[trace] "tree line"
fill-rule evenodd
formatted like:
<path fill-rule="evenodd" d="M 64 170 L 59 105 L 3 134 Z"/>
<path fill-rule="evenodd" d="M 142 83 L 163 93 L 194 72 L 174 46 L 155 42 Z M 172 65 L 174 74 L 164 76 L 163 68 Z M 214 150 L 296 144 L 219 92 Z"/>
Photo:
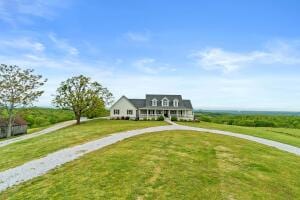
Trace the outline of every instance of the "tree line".
<path fill-rule="evenodd" d="M 47 80 L 40 75 L 35 74 L 33 69 L 23 69 L 18 66 L 1 64 L 0 67 L 0 107 L 7 116 L 8 126 L 8 130 L 7 137 L 10 137 L 12 133 L 12 127 L 16 115 L 20 114 L 20 108 L 24 108 L 31 105 L 45 92 L 41 88 L 46 84 Z M 76 119 L 76 124 L 80 124 L 80 118 L 84 115 L 91 117 L 94 117 L 102 113 L 104 108 L 112 102 L 113 98 L 113 94 L 105 87 L 103 87 L 100 83 L 91 80 L 91 78 L 80 75 L 72 77 L 61 83 L 57 90 L 52 102 L 56 107 L 72 111 Z"/>
<path fill-rule="evenodd" d="M 18 108 L 14 111 L 27 122 L 30 128 L 34 128 L 46 126 L 57 123 L 74 119 L 74 115 L 72 111 L 71 110 L 67 110 L 55 108 L 32 107 L 26 107 L 24 108 Z M 2 117 L 7 118 L 8 116 L 7 111 L 3 110 L 2 110 L 0 114 Z"/>
<path fill-rule="evenodd" d="M 194 114 L 200 121 L 211 122 L 221 124 L 235 125 L 239 126 L 258 127 L 272 127 L 293 128 L 300 128 L 300 116 L 278 115 L 263 115 L 253 114 L 249 115 L 245 114 L 236 114 L 216 113 L 202 112 L 198 112 Z"/>

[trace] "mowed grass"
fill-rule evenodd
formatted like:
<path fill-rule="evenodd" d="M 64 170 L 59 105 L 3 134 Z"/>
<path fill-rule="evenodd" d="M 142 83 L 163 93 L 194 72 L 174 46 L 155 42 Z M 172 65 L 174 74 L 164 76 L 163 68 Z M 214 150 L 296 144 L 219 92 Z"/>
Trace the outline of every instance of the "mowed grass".
<path fill-rule="evenodd" d="M 43 157 L 50 153 L 54 152 L 58 150 L 76 145 L 100 138 L 112 133 L 128 130 L 144 128 L 153 126 L 166 125 L 166 122 L 152 121 L 140 121 L 118 120 L 104 120 L 96 120 L 85 122 L 80 125 L 76 125 L 72 126 L 47 134 L 30 139 L 22 141 L 0 148 L 0 172 L 10 168 L 15 167 L 24 163 L 31 160 L 38 158 Z"/>
<path fill-rule="evenodd" d="M 244 134 L 255 136 L 280 142 L 298 147 L 300 147 L 300 129 L 281 128 L 259 127 L 246 127 L 231 125 L 218 124 L 214 123 L 204 122 L 176 122 L 179 124 L 190 126 L 198 127 L 202 128 L 215 129 L 227 131 Z"/>
<path fill-rule="evenodd" d="M 100 150 L 90 153 L 47 174 L 9 189 L 0 194 L 0 198 L 5 199 L 244 199 L 300 199 L 300 157 L 276 149 L 252 142 L 231 137 L 190 131 L 168 131 L 148 134 L 128 139 Z"/>

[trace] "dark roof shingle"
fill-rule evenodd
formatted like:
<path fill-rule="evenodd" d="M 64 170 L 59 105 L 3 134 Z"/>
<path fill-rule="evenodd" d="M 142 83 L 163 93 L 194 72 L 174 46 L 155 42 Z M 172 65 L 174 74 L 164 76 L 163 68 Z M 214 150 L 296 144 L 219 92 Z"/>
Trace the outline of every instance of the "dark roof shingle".
<path fill-rule="evenodd" d="M 183 103 L 184 107 L 191 109 L 193 109 L 192 105 L 190 100 L 183 100 Z"/>
<path fill-rule="evenodd" d="M 147 107 L 151 107 L 152 105 L 151 101 L 154 99 L 157 99 L 158 100 L 158 104 L 161 104 L 162 99 L 167 98 L 169 101 L 169 106 L 172 107 L 173 107 L 173 100 L 177 99 L 179 101 L 178 103 L 178 107 L 179 107 L 183 106 L 182 101 L 182 96 L 180 95 L 172 95 L 156 94 L 146 94 L 146 105 Z"/>
<path fill-rule="evenodd" d="M 145 107 L 146 105 L 145 101 L 146 103 L 146 100 L 144 99 L 127 99 L 137 108 Z"/>

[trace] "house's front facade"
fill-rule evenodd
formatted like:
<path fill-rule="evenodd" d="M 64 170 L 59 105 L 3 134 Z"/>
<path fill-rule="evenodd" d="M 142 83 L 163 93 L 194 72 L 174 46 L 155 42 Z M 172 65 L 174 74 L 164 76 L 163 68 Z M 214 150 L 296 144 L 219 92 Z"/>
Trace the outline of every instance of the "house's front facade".
<path fill-rule="evenodd" d="M 160 116 L 163 116 L 167 118 L 176 117 L 180 120 L 180 119 L 189 120 L 193 120 L 194 118 L 193 108 L 190 100 L 182 99 L 182 95 L 167 95 L 147 94 L 145 99 L 129 99 L 123 95 L 110 109 L 110 116 L 112 119 L 119 118 L 142 119 L 156 119 Z"/>

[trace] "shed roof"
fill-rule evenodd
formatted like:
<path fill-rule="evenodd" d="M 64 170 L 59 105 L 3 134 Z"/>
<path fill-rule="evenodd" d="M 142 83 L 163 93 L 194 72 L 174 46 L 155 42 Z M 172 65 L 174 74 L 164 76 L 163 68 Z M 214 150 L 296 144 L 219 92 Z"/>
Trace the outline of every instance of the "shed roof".
<path fill-rule="evenodd" d="M 17 116 L 14 121 L 14 124 L 12 125 L 25 125 L 29 124 L 22 118 L 23 117 Z M 0 126 L 7 126 L 8 124 L 8 119 L 6 119 L 0 118 Z"/>

